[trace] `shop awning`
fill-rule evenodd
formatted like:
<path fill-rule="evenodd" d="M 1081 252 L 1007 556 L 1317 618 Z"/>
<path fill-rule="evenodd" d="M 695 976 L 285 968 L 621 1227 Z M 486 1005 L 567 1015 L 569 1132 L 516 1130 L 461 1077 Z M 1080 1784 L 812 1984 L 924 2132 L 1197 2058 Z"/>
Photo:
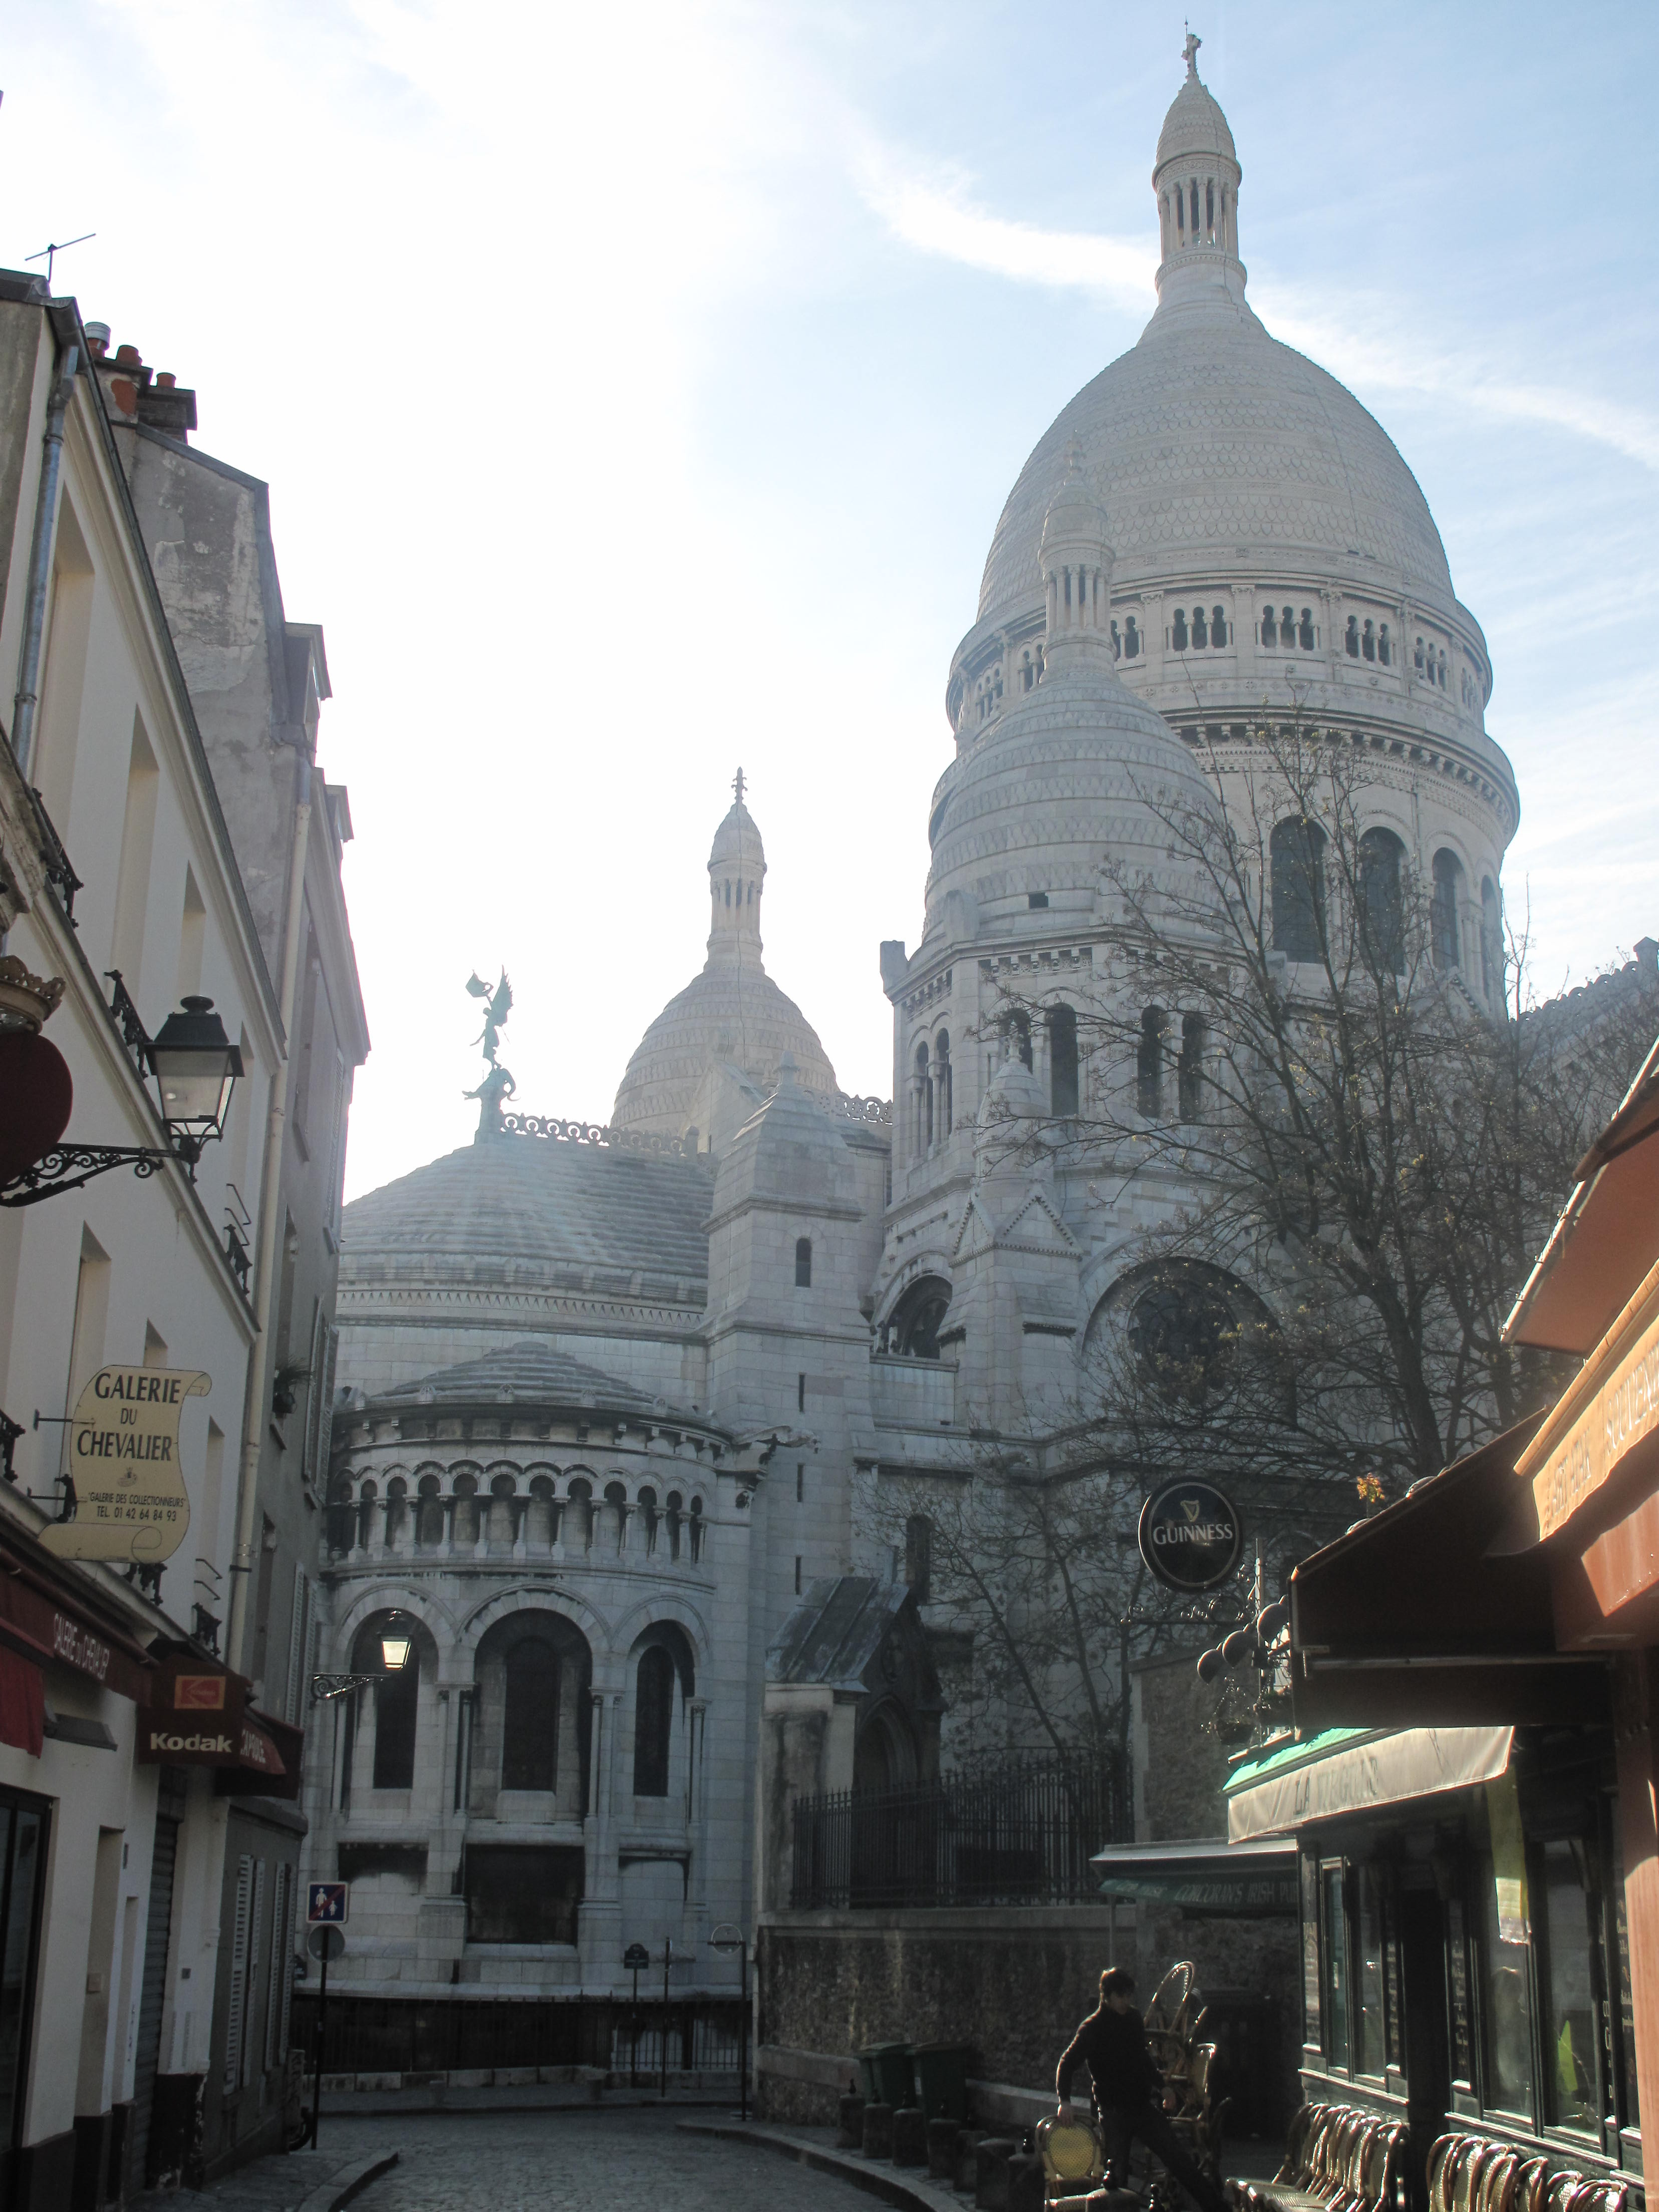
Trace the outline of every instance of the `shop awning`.
<path fill-rule="evenodd" d="M 1297 1728 L 1304 1734 L 1335 1727 L 1376 1729 L 1402 1724 L 1556 1723 L 1607 1719 L 1610 1709 L 1605 1662 L 1556 1651 L 1550 1565 L 1540 1552 L 1494 1553 L 1523 1490 L 1516 1462 L 1540 1425 L 1541 1414 L 1512 1429 L 1408 1493 L 1297 1566 L 1291 1583 L 1292 1695 Z"/>
<path fill-rule="evenodd" d="M 1100 1894 L 1109 1899 L 1180 1908 L 1187 1917 L 1296 1917 L 1299 1907 L 1295 1844 L 1269 1838 L 1231 1845 L 1223 1838 L 1107 1846 L 1090 1861 L 1101 1876 Z"/>
<path fill-rule="evenodd" d="M 0 1741 L 40 1757 L 44 1745 L 45 1698 L 43 1680 L 40 1666 L 11 1649 L 0 1646 Z"/>
<path fill-rule="evenodd" d="M 149 1655 L 104 1602 L 91 1578 L 73 1567 L 57 1561 L 21 1534 L 9 1534 L 0 1547 L 0 1643 L 36 1663 L 61 1665 L 136 1703 L 143 1700 L 152 1665 Z"/>
<path fill-rule="evenodd" d="M 1586 1355 L 1597 1345 L 1648 1275 L 1654 1263 L 1654 1224 L 1659 1218 L 1659 1145 L 1650 1141 L 1659 1133 L 1659 1049 L 1656 1043 L 1612 1121 L 1577 1167 L 1575 1188 L 1504 1328 L 1509 1341 Z"/>
<path fill-rule="evenodd" d="M 1481 1728 L 1419 1728 L 1384 1734 L 1338 1729 L 1303 1741 L 1290 1740 L 1240 1764 L 1224 1784 L 1231 1842 L 1235 1845 L 1261 1836 L 1290 1834 L 1302 1826 L 1349 1814 L 1468 1789 L 1503 1775 L 1508 1765 L 1514 1731 L 1506 1726 Z"/>
<path fill-rule="evenodd" d="M 139 1711 L 136 1756 L 137 1764 L 216 1768 L 220 1794 L 258 1793 L 284 1797 L 299 1796 L 304 1734 L 247 1704 L 248 1682 L 198 1645 L 158 1641 L 154 1651 L 157 1662 L 148 1704 Z"/>

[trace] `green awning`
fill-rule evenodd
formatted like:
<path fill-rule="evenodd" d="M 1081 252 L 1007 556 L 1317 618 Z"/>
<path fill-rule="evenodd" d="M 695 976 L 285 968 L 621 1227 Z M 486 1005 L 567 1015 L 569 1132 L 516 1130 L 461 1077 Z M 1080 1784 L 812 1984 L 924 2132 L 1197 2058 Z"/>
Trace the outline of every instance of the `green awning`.
<path fill-rule="evenodd" d="M 1334 1729 L 1302 1742 L 1286 1741 L 1239 1764 L 1224 1786 L 1233 1844 L 1288 1834 L 1304 1825 L 1352 1813 L 1469 1789 L 1505 1772 L 1514 1732 L 1510 1727 L 1470 1727 L 1376 1731 Z"/>
<path fill-rule="evenodd" d="M 1220 1839 L 1111 1845 L 1092 1856 L 1091 1863 L 1101 1877 L 1100 1894 L 1107 1899 L 1179 1908 L 1188 1917 L 1295 1917 L 1298 1910 L 1297 1856 L 1293 1842 L 1272 1838 L 1234 1846 Z"/>

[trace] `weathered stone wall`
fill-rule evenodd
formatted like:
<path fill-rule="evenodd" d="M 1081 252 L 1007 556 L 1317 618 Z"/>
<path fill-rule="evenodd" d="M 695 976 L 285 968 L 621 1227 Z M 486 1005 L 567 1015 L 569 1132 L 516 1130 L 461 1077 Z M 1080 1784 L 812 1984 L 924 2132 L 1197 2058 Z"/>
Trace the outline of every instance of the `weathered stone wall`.
<path fill-rule="evenodd" d="M 805 2078 L 787 2060 L 768 2066 L 767 2047 L 848 2058 L 860 2048 L 884 2041 L 966 2042 L 975 2047 L 974 2073 L 983 2078 L 1036 2088 L 1052 2085 L 1055 2063 L 1076 2023 L 1097 2001 L 1099 1972 L 1113 1960 L 1112 1917 L 1106 1907 L 1089 1907 L 782 1915 L 759 1930 L 757 1967 L 761 2111 L 771 2118 L 818 2121 L 834 2119 L 836 2088 Z M 1118 1909 L 1119 1946 L 1133 1943 L 1133 1911 Z"/>

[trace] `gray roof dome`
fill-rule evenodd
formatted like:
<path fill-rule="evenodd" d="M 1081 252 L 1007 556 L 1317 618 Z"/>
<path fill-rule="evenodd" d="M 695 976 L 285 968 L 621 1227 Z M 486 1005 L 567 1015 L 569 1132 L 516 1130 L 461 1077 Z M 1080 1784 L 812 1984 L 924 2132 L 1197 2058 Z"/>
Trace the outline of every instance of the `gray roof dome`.
<path fill-rule="evenodd" d="M 1168 112 L 1158 143 L 1156 167 L 1161 168 L 1169 159 L 1192 155 L 1218 155 L 1236 163 L 1237 156 L 1233 137 L 1223 110 L 1194 72 L 1185 80 Z"/>
<path fill-rule="evenodd" d="M 766 975 L 759 915 L 767 871 L 760 831 L 743 801 L 739 794 L 718 828 L 708 860 L 712 923 L 705 968 L 655 1017 L 630 1059 L 615 1100 L 612 1120 L 617 1127 L 678 1138 L 695 1127 L 708 1136 L 708 1079 L 717 1069 L 727 1068 L 763 1094 L 775 1088 L 783 1056 L 793 1055 L 800 1084 L 809 1091 L 834 1095 L 838 1089 L 834 1070 L 816 1033 L 799 1009 Z"/>

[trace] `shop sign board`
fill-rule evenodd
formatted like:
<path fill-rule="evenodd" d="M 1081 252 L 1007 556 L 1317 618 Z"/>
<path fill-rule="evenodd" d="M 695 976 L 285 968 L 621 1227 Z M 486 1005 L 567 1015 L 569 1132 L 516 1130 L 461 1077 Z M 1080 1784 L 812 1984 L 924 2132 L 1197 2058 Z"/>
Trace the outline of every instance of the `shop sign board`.
<path fill-rule="evenodd" d="M 1518 1462 L 1517 1473 L 1531 1478 L 1539 1523 L 1539 1542 L 1547 1540 L 1611 1477 L 1626 1455 L 1659 1425 L 1659 1317 L 1640 1332 L 1587 1401 L 1564 1436 L 1552 1421 Z"/>
<path fill-rule="evenodd" d="M 210 1393 L 212 1379 L 204 1372 L 146 1367 L 103 1367 L 86 1382 L 77 1398 L 70 1420 L 69 1492 L 65 1518 L 40 1531 L 41 1545 L 59 1557 L 159 1564 L 176 1553 L 188 1528 L 190 1511 L 179 1458 L 179 1426 L 185 1399 Z"/>
<path fill-rule="evenodd" d="M 1243 1542 L 1242 1522 L 1231 1499 L 1215 1486 L 1200 1479 L 1169 1483 L 1145 1502 L 1139 1519 L 1138 1539 L 1140 1553 L 1150 1571 L 1167 1587 L 1183 1593 L 1208 1589 L 1226 1580 L 1237 1569 Z"/>

